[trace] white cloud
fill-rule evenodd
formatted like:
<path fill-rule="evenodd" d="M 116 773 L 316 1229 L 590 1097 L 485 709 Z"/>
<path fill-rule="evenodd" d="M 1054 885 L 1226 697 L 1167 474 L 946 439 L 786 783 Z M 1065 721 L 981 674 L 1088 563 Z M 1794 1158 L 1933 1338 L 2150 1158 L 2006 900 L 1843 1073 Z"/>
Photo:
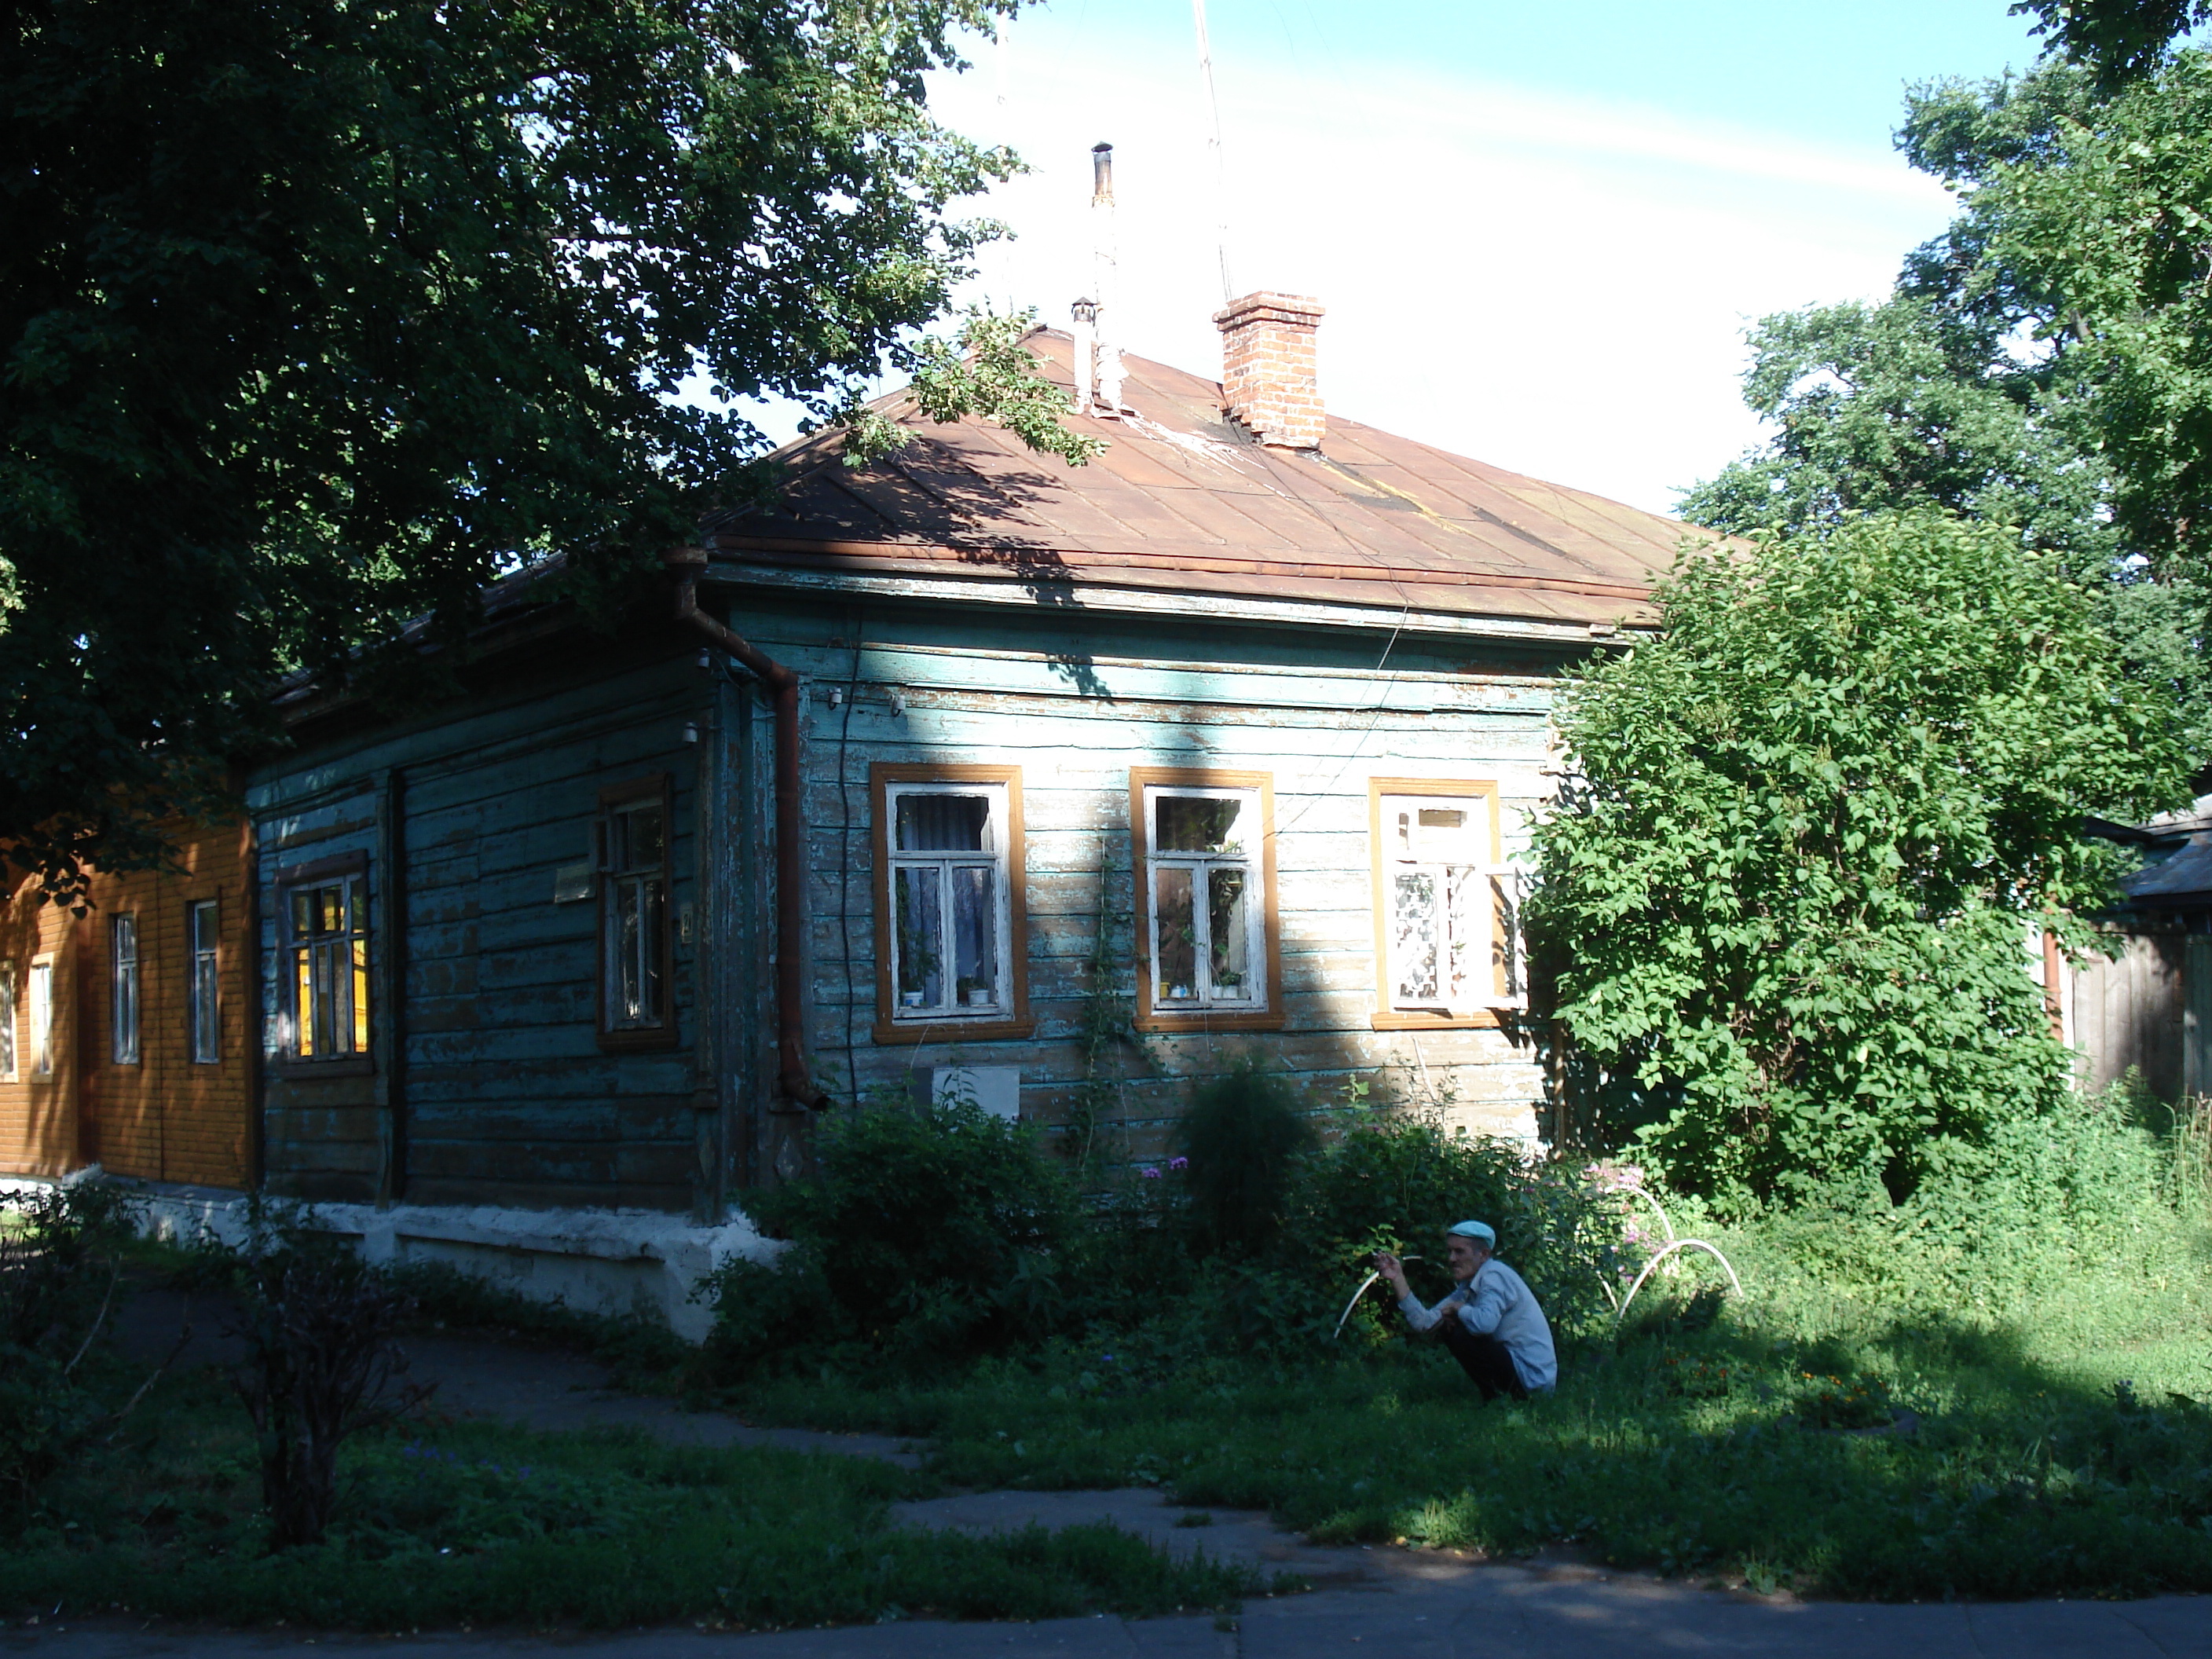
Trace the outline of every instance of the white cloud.
<path fill-rule="evenodd" d="M 1329 308 L 1322 338 L 1324 395 L 1342 413 L 1500 465 L 1665 511 L 1676 489 L 1715 471 L 1757 435 L 1737 394 L 1746 324 L 1767 312 L 1885 291 L 1905 249 L 1942 227 L 1949 198 L 1884 151 L 1825 149 L 1729 124 L 1575 101 L 1440 74 L 1330 71 L 1223 79 L 1234 276 L 1240 289 L 1275 288 L 1317 295 Z M 985 46 L 972 72 L 934 88 L 940 117 L 975 137 L 1012 144 L 1035 170 L 996 191 L 985 210 L 1012 224 L 1019 240 L 986 254 L 980 289 L 994 302 L 1032 306 L 1056 326 L 1090 283 L 1090 145 L 1115 143 L 1124 346 L 1203 373 L 1218 373 L 1214 201 L 1194 65 L 1189 58 L 1133 59 L 1070 48 L 1051 33 L 1017 35 L 1002 62 Z"/>

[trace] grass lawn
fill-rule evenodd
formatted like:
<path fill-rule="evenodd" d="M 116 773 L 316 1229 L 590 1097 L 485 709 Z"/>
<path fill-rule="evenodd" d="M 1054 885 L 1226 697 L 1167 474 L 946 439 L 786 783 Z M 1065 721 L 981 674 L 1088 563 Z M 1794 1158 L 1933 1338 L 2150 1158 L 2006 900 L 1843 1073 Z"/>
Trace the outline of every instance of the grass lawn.
<path fill-rule="evenodd" d="M 1041 1366 L 984 1368 L 956 1383 L 870 1389 L 827 1377 L 752 1385 L 735 1400 L 758 1419 L 933 1437 L 932 1472 L 962 1485 L 1056 1487 L 1158 1483 L 1185 1503 L 1261 1507 L 1320 1540 L 1397 1540 L 1510 1553 L 1567 1540 L 1614 1564 L 1857 1599 L 2132 1595 L 2212 1589 L 2212 1349 L 2203 1236 L 2160 1239 L 2139 1258 L 2055 1279 L 2008 1309 L 1977 1306 L 1972 1295 L 1901 1308 L 1881 1288 L 1822 1274 L 1757 1237 L 1719 1235 L 1751 1290 L 1714 1317 L 1709 1300 L 1658 1306 L 1620 1342 L 1568 1353 L 1556 1397 L 1484 1409 L 1448 1358 L 1427 1347 L 1319 1364 L 1263 1358 L 1136 1367 L 1110 1343 L 1064 1347 Z"/>
<path fill-rule="evenodd" d="M 264 1547 L 255 1451 L 244 1415 L 215 1376 L 173 1377 L 131 1418 L 123 1439 L 49 1483 L 27 1528 L 0 1540 L 0 1615 L 118 1611 L 222 1622 L 395 1631 L 452 1626 L 597 1626 L 689 1620 L 714 1628 L 751 1629 L 936 1615 L 1033 1619 L 1101 1610 L 1140 1614 L 1229 1607 L 1263 1586 L 1246 1570 L 1204 1561 L 1176 1564 L 1133 1535 L 1100 1526 L 979 1538 L 891 1528 L 887 1504 L 939 1491 L 940 1480 L 869 1459 L 762 1449 L 670 1448 L 634 1433 L 543 1434 L 474 1423 L 431 1423 L 365 1438 L 345 1456 L 350 1486 L 334 1532 L 321 1546 L 269 1554 Z"/>

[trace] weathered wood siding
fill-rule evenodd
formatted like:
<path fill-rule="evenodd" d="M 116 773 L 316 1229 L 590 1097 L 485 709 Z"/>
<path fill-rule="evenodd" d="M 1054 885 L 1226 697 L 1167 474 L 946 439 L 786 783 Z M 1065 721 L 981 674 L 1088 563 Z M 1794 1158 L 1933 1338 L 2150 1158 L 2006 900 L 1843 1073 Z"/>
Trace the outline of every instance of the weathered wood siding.
<path fill-rule="evenodd" d="M 1495 781 L 1506 855 L 1525 847 L 1527 815 L 1543 795 L 1551 664 L 1533 657 L 1463 665 L 1469 651 L 1352 634 L 1163 625 L 1139 633 L 1073 619 L 880 606 L 759 622 L 759 642 L 809 677 L 805 730 L 814 1049 L 823 1081 L 841 1097 L 909 1091 L 915 1069 L 954 1063 L 1019 1067 L 1024 1114 L 1060 1124 L 1085 1073 L 1091 966 L 1100 926 L 1109 929 L 1113 995 L 1132 994 L 1134 967 L 1128 782 L 1132 766 L 1209 767 L 1272 774 L 1285 1022 L 1281 1031 L 1160 1035 L 1114 1044 L 1102 1062 L 1118 1079 L 1115 1134 L 1133 1158 L 1151 1156 L 1195 1083 L 1250 1058 L 1298 1078 L 1317 1102 L 1340 1100 L 1355 1079 L 1380 1095 L 1431 1101 L 1471 1129 L 1535 1135 L 1545 1090 L 1537 1052 L 1528 1038 L 1498 1029 L 1375 1030 L 1376 969 L 1368 783 L 1376 777 Z M 871 763 L 988 763 L 1021 769 L 1027 864 L 1027 956 L 1035 1034 L 1029 1038 L 877 1044 Z"/>
<path fill-rule="evenodd" d="M 2084 1085 L 2091 1090 L 2105 1088 L 2136 1067 L 2151 1091 L 2167 1101 L 2179 1100 L 2185 1091 L 2185 988 L 2189 938 L 2179 933 L 2114 933 L 2105 936 L 2103 954 L 2085 959 L 2075 968 L 2072 989 L 2073 1038 L 2082 1054 L 2081 1071 Z"/>
<path fill-rule="evenodd" d="M 373 1068 L 368 1075 L 317 1077 L 310 1066 L 268 1067 L 264 1115 L 268 1186 L 287 1195 L 534 1208 L 576 1206 L 684 1209 L 696 1204 L 702 1176 L 693 1063 L 696 914 L 695 779 L 702 745 L 717 741 L 697 650 L 663 623 L 653 647 L 569 637 L 562 652 L 502 673 L 498 688 L 414 724 L 315 746 L 256 777 L 250 797 L 261 836 L 264 884 L 289 866 L 355 851 L 368 853 L 372 912 Z M 592 860 L 601 788 L 665 772 L 673 796 L 672 1005 L 679 1026 L 677 1046 L 651 1052 L 608 1053 L 599 1042 L 599 898 L 556 903 L 556 871 Z M 273 890 L 265 890 L 265 1050 L 274 1055 L 279 1041 L 278 927 Z"/>

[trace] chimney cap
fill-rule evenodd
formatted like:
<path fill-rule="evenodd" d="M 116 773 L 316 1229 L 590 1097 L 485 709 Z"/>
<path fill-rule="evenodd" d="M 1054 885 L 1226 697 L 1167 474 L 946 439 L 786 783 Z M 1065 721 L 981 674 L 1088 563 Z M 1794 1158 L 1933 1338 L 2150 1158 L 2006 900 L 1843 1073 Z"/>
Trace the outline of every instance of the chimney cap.
<path fill-rule="evenodd" d="M 1269 320 L 1296 324 L 1316 324 L 1327 312 L 1318 298 L 1269 290 L 1259 290 L 1239 296 L 1213 315 L 1212 321 L 1223 327 L 1253 320 Z"/>

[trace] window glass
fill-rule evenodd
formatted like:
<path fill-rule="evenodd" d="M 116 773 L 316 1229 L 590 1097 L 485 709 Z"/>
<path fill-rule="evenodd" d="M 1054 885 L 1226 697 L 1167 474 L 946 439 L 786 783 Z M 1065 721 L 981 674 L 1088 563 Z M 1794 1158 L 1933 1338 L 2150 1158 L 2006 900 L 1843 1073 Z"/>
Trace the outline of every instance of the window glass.
<path fill-rule="evenodd" d="M 605 817 L 607 869 L 605 888 L 606 960 L 605 994 L 607 1025 L 613 1030 L 653 1030 L 665 1024 L 665 953 L 668 892 L 667 811 L 662 799 L 657 796 L 612 806 Z"/>
<path fill-rule="evenodd" d="M 52 963 L 34 961 L 30 969 L 28 1006 L 33 1075 L 50 1078 L 54 1073 L 55 1048 L 53 1032 L 55 1015 Z"/>
<path fill-rule="evenodd" d="M 886 799 L 891 823 L 888 880 L 894 1021 L 1006 1016 L 1014 1007 L 1008 966 L 1010 924 L 1006 867 L 1008 795 L 1005 785 L 957 786 L 915 782 L 887 785 Z"/>
<path fill-rule="evenodd" d="M 991 851 L 989 798 L 981 795 L 902 792 L 896 797 L 896 847 L 899 851 Z"/>
<path fill-rule="evenodd" d="M 1490 832 L 1487 804 L 1481 797 L 1435 799 L 1385 795 L 1381 801 L 1385 841 L 1382 880 L 1388 925 L 1384 976 L 1391 1007 L 1469 1013 L 1495 1002 L 1492 927 L 1495 895 L 1486 856 Z"/>
<path fill-rule="evenodd" d="M 187 994 L 188 1044 L 193 1063 L 216 1064 L 221 1058 L 218 994 L 218 906 L 216 901 L 202 901 L 187 906 L 187 932 L 190 956 Z"/>
<path fill-rule="evenodd" d="M 289 987 L 291 1007 L 290 1054 L 301 1060 L 331 1060 L 368 1053 L 370 1005 L 368 940 L 368 900 L 366 877 L 354 875 L 292 888 L 285 910 L 289 924 Z"/>
<path fill-rule="evenodd" d="M 111 917 L 111 1056 L 115 1064 L 136 1064 L 139 1058 L 139 1002 L 140 981 L 136 915 L 125 912 Z"/>
<path fill-rule="evenodd" d="M 1151 831 L 1149 893 L 1151 903 L 1152 1005 L 1156 1012 L 1195 1012 L 1213 1007 L 1248 1011 L 1264 1006 L 1264 905 L 1254 828 L 1259 818 L 1257 791 L 1154 787 L 1146 789 Z"/>
<path fill-rule="evenodd" d="M 1243 800 L 1238 798 L 1188 795 L 1162 795 L 1155 797 L 1154 850 L 1223 854 L 1241 851 Z"/>
<path fill-rule="evenodd" d="M 0 962 L 0 1079 L 13 1081 L 18 1078 L 16 1015 L 17 993 L 16 964 L 12 961 Z"/>

